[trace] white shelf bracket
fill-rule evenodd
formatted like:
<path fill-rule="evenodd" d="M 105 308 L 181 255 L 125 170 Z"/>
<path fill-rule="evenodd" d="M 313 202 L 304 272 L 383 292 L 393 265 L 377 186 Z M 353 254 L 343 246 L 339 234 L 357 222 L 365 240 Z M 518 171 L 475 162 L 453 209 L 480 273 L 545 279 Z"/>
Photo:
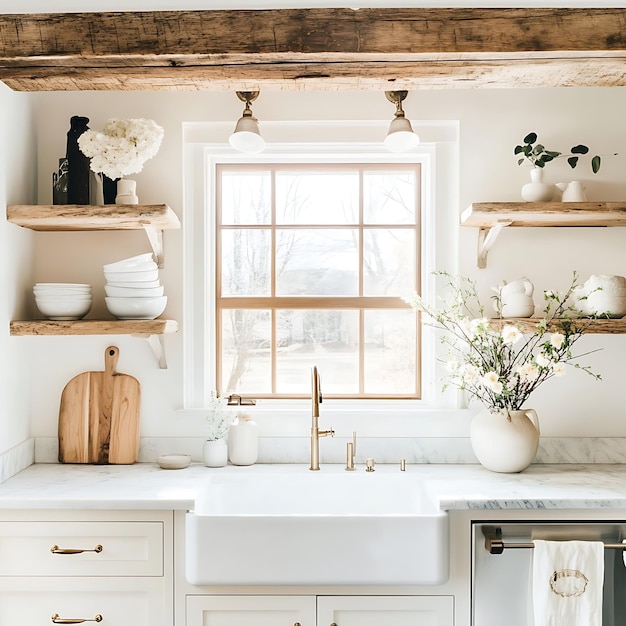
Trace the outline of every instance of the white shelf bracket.
<path fill-rule="evenodd" d="M 167 369 L 167 364 L 165 355 L 164 338 L 164 334 L 134 334 L 133 337 L 141 338 L 145 338 L 148 342 L 157 359 L 158 363 L 160 369 Z"/>
<path fill-rule="evenodd" d="M 164 256 L 163 235 L 163 231 L 149 224 L 142 224 L 143 227 L 153 251 L 158 267 L 161 268 L 164 266 Z"/>
<path fill-rule="evenodd" d="M 489 251 L 503 228 L 510 225 L 513 221 L 498 221 L 495 225 L 490 228 L 480 228 L 478 236 L 478 251 L 477 262 L 478 268 L 482 269 L 486 268 L 487 262 L 487 256 Z"/>

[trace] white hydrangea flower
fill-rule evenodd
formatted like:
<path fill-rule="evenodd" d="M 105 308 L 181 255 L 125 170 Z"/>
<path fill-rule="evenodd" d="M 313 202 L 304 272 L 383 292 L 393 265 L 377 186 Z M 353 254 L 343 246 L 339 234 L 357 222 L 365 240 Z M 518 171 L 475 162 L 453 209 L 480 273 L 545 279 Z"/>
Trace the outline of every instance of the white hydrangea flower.
<path fill-rule="evenodd" d="M 463 383 L 468 385 L 472 385 L 476 383 L 479 379 L 480 375 L 479 369 L 475 366 L 468 364 L 463 367 L 461 377 Z"/>
<path fill-rule="evenodd" d="M 97 173 L 101 173 L 112 179 L 116 179 L 131 174 L 140 172 L 145 162 L 157 154 L 164 135 L 164 130 L 152 120 L 139 118 L 125 120 L 109 119 L 105 125 L 102 131 L 88 130 L 79 137 L 78 144 L 81 151 L 91 159 L 90 164 L 91 170 Z"/>

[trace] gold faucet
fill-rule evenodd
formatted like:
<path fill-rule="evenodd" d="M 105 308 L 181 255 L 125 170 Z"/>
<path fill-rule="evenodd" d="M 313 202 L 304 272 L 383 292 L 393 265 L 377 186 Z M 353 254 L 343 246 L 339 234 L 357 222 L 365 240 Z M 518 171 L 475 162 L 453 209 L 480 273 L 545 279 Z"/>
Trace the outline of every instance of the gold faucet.
<path fill-rule="evenodd" d="M 320 378 L 316 365 L 312 367 L 312 414 L 311 437 L 311 453 L 310 470 L 319 470 L 319 437 L 334 436 L 334 430 L 330 429 L 320 431 L 318 423 L 319 413 L 319 405 L 322 401 L 321 385 Z"/>

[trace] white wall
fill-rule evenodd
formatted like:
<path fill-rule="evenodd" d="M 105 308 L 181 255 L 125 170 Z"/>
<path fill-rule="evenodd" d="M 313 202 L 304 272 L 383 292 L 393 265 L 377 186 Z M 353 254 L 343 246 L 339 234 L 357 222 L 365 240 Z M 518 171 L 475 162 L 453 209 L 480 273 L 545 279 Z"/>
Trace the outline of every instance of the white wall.
<path fill-rule="evenodd" d="M 0 453 L 6 451 L 29 437 L 30 393 L 30 343 L 9 336 L 9 320 L 23 318 L 25 314 L 25 300 L 23 291 L 32 279 L 30 233 L 14 225 L 7 223 L 4 218 L 6 205 L 21 202 L 29 203 L 36 201 L 35 188 L 37 165 L 34 126 L 31 116 L 30 96 L 22 94 L 15 94 L 0 83 L 0 136 L 3 140 L 0 149 L 0 210 L 3 216 L 0 222 L 0 356 Z"/>
<path fill-rule="evenodd" d="M 404 106 L 411 120 L 460 120 L 460 210 L 472 202 L 518 200 L 520 186 L 527 182 L 528 170 L 517 165 L 512 149 L 529 131 L 536 131 L 548 148 L 564 150 L 579 142 L 604 155 L 619 151 L 619 157 L 606 157 L 598 176 L 581 167 L 572 173 L 563 162 L 546 171 L 550 182 L 584 179 L 591 200 L 625 200 L 626 135 L 622 126 L 626 92 L 623 88 L 564 89 L 520 90 L 428 91 L 411 93 Z M 193 121 L 235 121 L 242 109 L 233 93 L 80 93 L 37 93 L 36 106 L 39 173 L 38 202 L 51 201 L 50 177 L 59 156 L 65 153 L 65 135 L 72 114 L 89 116 L 92 128 L 99 128 L 108 117 L 149 117 L 165 127 L 165 140 L 159 153 L 136 177 L 141 203 L 166 202 L 182 217 L 182 122 Z M 203 434 L 199 425 L 183 423 L 173 415 L 182 405 L 182 332 L 165 338 L 169 369 L 159 370 L 148 345 L 131 337 L 44 337 L 31 339 L 33 350 L 32 384 L 38 388 L 31 405 L 32 436 L 55 437 L 60 393 L 71 377 L 82 371 L 103 369 L 103 350 L 113 342 L 121 348 L 119 371 L 136 376 L 143 386 L 142 435 L 155 437 Z M 626 252 L 623 229 L 513 229 L 503 232 L 490 253 L 486 270 L 476 270 L 476 230 L 463 228 L 460 233 L 460 272 L 476 278 L 486 299 L 491 285 L 527 274 L 538 290 L 566 288 L 575 269 L 583 279 L 592 273 L 626 274 Z M 626 436 L 626 422 L 623 418 L 626 397 L 624 352 L 626 336 L 595 336 L 582 339 L 581 348 L 588 350 L 602 349 L 586 358 L 605 379 L 597 383 L 577 370 L 546 384 L 531 399 L 541 417 L 544 436 Z M 35 233 L 35 281 L 73 281 L 93 283 L 97 302 L 90 316 L 104 314 L 101 264 L 150 249 L 142 233 Z M 266 93 L 262 93 L 253 108 L 259 120 L 336 119 L 390 120 L 393 109 L 381 93 Z M 166 262 L 160 276 L 170 298 L 165 316 L 182 320 L 182 232 L 165 232 Z M 451 436 L 467 436 L 467 422 L 438 423 L 437 430 Z M 411 431 L 420 434 L 418 416 Z M 425 436 L 433 426 L 423 426 Z"/>

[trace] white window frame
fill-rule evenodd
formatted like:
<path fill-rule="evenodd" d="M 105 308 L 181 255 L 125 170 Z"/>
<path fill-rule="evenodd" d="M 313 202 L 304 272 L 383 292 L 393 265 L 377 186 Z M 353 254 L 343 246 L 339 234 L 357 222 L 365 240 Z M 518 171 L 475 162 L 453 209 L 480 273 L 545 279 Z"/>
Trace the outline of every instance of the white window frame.
<path fill-rule="evenodd" d="M 224 136 L 223 123 L 186 125 L 184 135 L 184 204 L 183 227 L 184 249 L 183 275 L 184 307 L 183 324 L 184 348 L 184 409 L 197 410 L 204 406 L 212 385 L 203 383 L 215 379 L 214 354 L 215 339 L 214 290 L 204 299 L 204 286 L 213 280 L 215 196 L 214 187 L 215 164 L 246 161 L 254 163 L 307 162 L 311 159 L 330 162 L 419 162 L 422 167 L 422 221 L 421 244 L 428 243 L 423 249 L 421 282 L 423 295 L 434 297 L 433 270 L 456 271 L 458 242 L 458 122 L 435 122 L 427 124 L 412 123 L 421 136 L 432 136 L 434 140 L 421 143 L 416 151 L 402 155 L 387 153 L 380 142 L 271 142 L 260 155 L 242 155 L 215 138 Z M 324 402 L 325 415 L 341 415 L 341 420 L 357 423 L 363 433 L 364 418 L 385 415 L 388 427 L 390 410 L 397 416 L 412 417 L 418 412 L 458 413 L 458 394 L 441 392 L 439 368 L 435 361 L 436 343 L 434 334 L 425 328 L 422 339 L 422 400 L 338 400 Z M 276 426 L 282 436 L 289 433 L 280 417 L 290 415 L 310 415 L 310 400 L 260 400 L 251 412 L 278 419 Z M 370 131 L 365 136 L 384 134 L 381 122 L 354 122 Z M 276 123 L 282 133 L 294 133 L 299 123 Z M 308 134 L 315 136 L 315 123 L 307 122 Z M 398 435 L 407 436 L 406 429 L 400 425 Z M 333 122 L 318 122 L 325 127 L 333 126 Z"/>

